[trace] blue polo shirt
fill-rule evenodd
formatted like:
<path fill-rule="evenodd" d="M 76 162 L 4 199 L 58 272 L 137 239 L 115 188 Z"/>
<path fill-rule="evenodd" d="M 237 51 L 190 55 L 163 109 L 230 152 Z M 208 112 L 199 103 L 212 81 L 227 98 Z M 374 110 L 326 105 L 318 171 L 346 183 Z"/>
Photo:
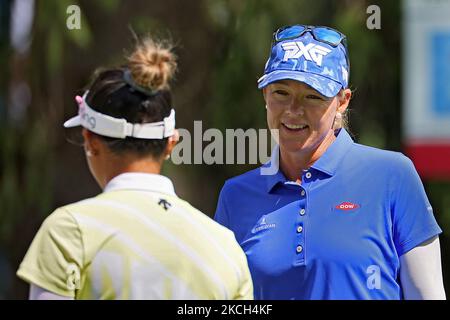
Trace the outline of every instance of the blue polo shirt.
<path fill-rule="evenodd" d="M 303 172 L 301 185 L 288 181 L 281 171 L 273 175 L 263 175 L 260 168 L 228 180 L 221 191 L 214 220 L 234 231 L 237 240 L 246 253 L 254 284 L 255 299 L 402 299 L 402 293 L 399 280 L 400 256 L 427 240 L 442 232 L 437 224 L 420 179 L 411 161 L 401 153 L 386 151 L 354 143 L 344 128 L 337 133 L 337 138 L 315 164 Z M 278 161 L 279 152 L 276 148 L 267 166 Z"/>

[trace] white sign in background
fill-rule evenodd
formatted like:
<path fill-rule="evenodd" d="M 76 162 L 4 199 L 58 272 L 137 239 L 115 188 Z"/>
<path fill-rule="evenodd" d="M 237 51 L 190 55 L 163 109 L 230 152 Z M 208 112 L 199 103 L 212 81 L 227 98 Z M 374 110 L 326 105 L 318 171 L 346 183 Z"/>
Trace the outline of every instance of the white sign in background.
<path fill-rule="evenodd" d="M 403 133 L 406 141 L 420 141 L 430 143 L 450 142 L 450 0 L 403 0 L 403 81 L 404 85 L 403 92 Z"/>

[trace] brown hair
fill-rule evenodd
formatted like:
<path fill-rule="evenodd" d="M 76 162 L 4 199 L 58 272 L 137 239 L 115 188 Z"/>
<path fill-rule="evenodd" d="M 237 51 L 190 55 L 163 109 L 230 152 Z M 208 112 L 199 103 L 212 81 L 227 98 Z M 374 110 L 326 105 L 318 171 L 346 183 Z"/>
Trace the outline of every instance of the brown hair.
<path fill-rule="evenodd" d="M 341 119 L 337 120 L 336 118 L 333 128 L 334 130 L 338 129 L 343 128 L 349 131 L 349 126 L 348 111 L 348 107 L 342 115 Z M 338 94 L 338 98 L 341 99 L 343 99 L 344 95 L 344 90 L 341 89 Z"/>
<path fill-rule="evenodd" d="M 169 88 L 169 83 L 175 72 L 177 66 L 174 55 L 171 51 L 172 50 L 172 46 L 166 42 L 164 43 L 159 43 L 150 38 L 146 38 L 141 45 L 138 45 L 133 53 L 127 58 L 130 71 L 135 83 L 142 87 L 147 88 L 153 91 L 168 90 Z"/>
<path fill-rule="evenodd" d="M 99 112 L 117 118 L 123 118 L 132 123 L 144 123 L 161 121 L 170 114 L 172 107 L 172 98 L 170 90 L 170 83 L 176 71 L 177 64 L 172 45 L 167 41 L 157 41 L 148 37 L 138 42 L 133 52 L 126 58 L 128 64 L 120 67 L 103 70 L 96 73 L 93 81 L 88 90 L 87 101 L 91 108 Z M 151 155 L 156 158 L 161 157 L 167 145 L 167 138 L 161 139 L 141 139 L 130 137 L 121 139 L 100 136 L 112 151 L 118 154 L 125 152 L 132 152 L 142 156 Z M 131 83 L 126 77 L 126 73 L 131 74 Z"/>

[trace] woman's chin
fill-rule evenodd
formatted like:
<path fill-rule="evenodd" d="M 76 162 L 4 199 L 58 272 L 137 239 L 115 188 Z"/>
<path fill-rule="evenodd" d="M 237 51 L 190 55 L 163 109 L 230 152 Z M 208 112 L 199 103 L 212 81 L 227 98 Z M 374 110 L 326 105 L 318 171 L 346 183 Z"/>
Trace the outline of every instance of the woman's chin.
<path fill-rule="evenodd" d="M 302 141 L 296 140 L 292 141 L 292 140 L 285 141 L 284 139 L 280 139 L 280 147 L 283 151 L 295 153 L 296 152 L 308 151 L 310 149 L 308 141 Z"/>

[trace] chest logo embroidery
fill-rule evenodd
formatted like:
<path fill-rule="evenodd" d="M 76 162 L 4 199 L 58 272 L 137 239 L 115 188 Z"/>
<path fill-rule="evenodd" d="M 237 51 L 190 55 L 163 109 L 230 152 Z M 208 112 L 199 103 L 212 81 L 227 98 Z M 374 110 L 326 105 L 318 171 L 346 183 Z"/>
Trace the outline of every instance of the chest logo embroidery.
<path fill-rule="evenodd" d="M 263 217 L 259 224 L 254 228 L 253 228 L 252 232 L 255 233 L 260 231 L 263 230 L 274 228 L 276 227 L 276 224 L 272 223 L 267 223 L 265 217 Z"/>
<path fill-rule="evenodd" d="M 343 211 L 351 211 L 360 208 L 360 205 L 349 202 L 342 202 L 342 203 L 334 207 L 337 209 Z"/>
<path fill-rule="evenodd" d="M 162 208 L 163 206 L 163 209 L 167 211 L 171 206 L 171 205 L 168 201 L 164 199 L 160 199 L 158 203 L 158 206 L 159 204 Z"/>

